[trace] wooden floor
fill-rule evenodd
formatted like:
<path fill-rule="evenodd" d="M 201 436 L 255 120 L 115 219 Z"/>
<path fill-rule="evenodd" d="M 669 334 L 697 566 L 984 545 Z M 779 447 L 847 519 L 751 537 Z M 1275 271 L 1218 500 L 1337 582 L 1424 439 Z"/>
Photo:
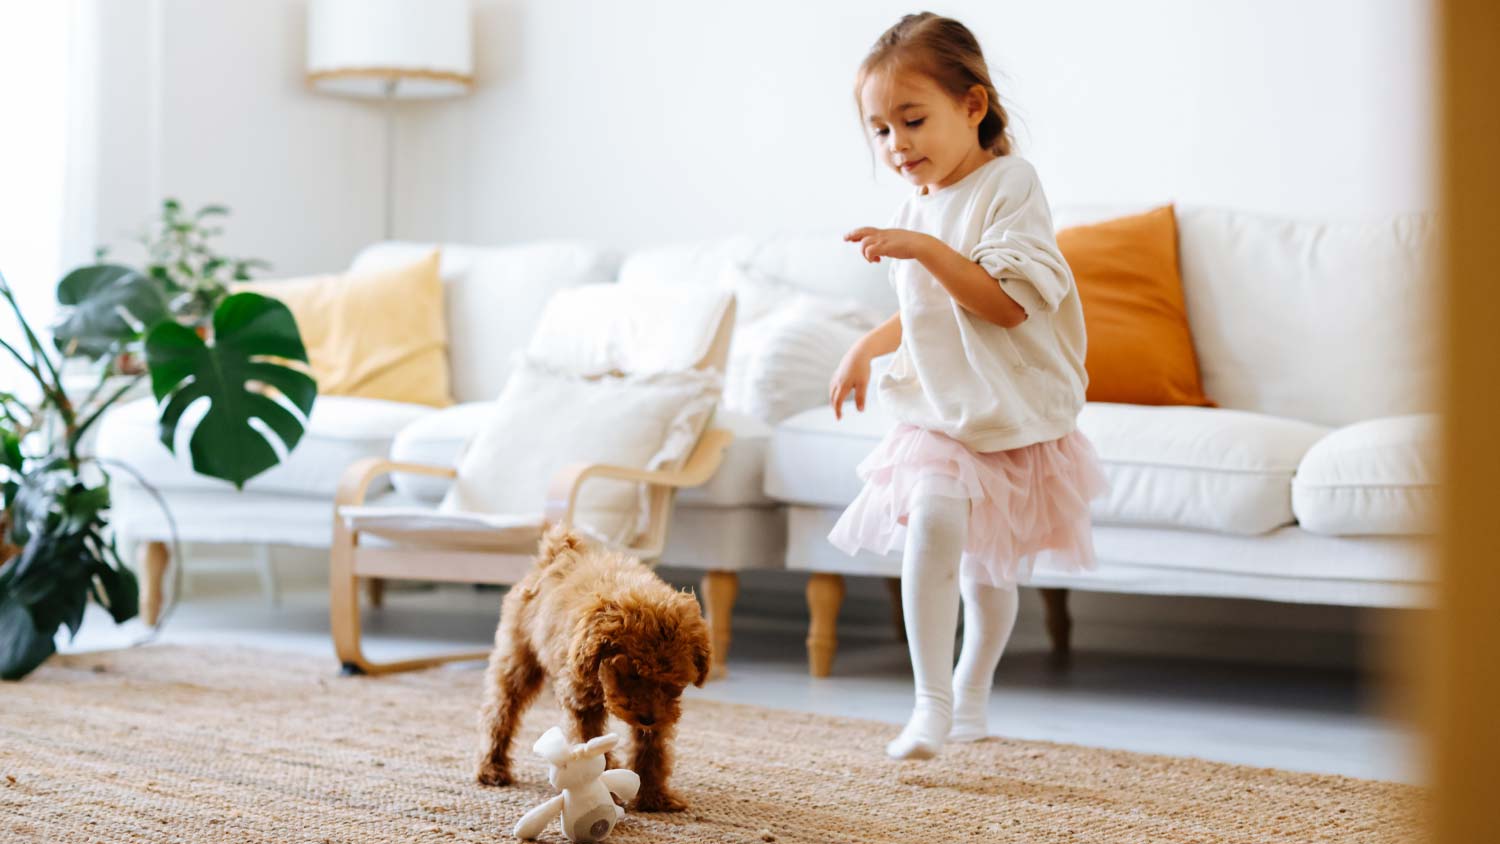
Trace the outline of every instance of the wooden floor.
<path fill-rule="evenodd" d="M 1003 735 L 1368 778 L 1418 781 L 1411 736 L 1404 728 L 1376 714 L 1372 691 L 1354 670 L 1221 663 L 1187 659 L 1080 652 L 1066 671 L 1053 669 L 1042 649 L 1022 645 L 1002 660 L 990 706 L 991 731 Z M 729 676 L 689 694 L 712 699 L 867 718 L 900 724 L 911 704 L 911 682 L 906 648 L 883 630 L 867 627 L 843 636 L 833 677 L 815 680 L 807 674 L 801 630 L 770 613 L 757 615 L 753 594 L 737 607 Z M 285 594 L 278 607 L 251 590 L 191 598 L 178 606 L 157 641 L 178 643 L 230 643 L 328 656 L 330 673 L 337 670 L 328 638 L 327 594 L 314 588 Z M 367 650 L 374 659 L 398 658 L 487 645 L 492 638 L 500 595 L 459 586 L 389 593 L 386 608 L 366 614 Z M 127 646 L 146 636 L 138 621 L 119 627 L 93 606 L 80 635 L 65 651 Z M 470 662 L 448 670 L 478 670 L 483 666 Z"/>

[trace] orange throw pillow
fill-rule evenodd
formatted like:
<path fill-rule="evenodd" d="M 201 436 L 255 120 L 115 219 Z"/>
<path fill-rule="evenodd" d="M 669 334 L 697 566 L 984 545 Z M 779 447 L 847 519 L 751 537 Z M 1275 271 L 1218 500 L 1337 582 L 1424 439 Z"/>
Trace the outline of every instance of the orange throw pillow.
<path fill-rule="evenodd" d="M 1141 214 L 1062 230 L 1056 239 L 1076 279 L 1087 331 L 1088 401 L 1147 405 L 1214 405 L 1204 394 L 1186 312 L 1178 259 L 1177 227 L 1172 205 Z"/>

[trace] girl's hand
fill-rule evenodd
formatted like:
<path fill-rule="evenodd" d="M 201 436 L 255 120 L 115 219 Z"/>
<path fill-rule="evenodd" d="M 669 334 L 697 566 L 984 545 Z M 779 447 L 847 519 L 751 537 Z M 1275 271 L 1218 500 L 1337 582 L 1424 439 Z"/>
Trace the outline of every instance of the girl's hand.
<path fill-rule="evenodd" d="M 861 227 L 850 232 L 844 236 L 845 241 L 858 243 L 862 254 L 866 260 L 872 263 L 879 261 L 882 256 L 899 259 L 916 259 L 931 246 L 933 240 L 931 236 L 903 229 L 882 229 L 870 227 Z"/>
<path fill-rule="evenodd" d="M 841 419 L 843 401 L 852 390 L 854 395 L 857 411 L 864 412 L 865 398 L 871 372 L 870 355 L 865 351 L 863 343 L 856 343 L 846 353 L 831 380 L 829 390 L 830 399 L 837 419 Z"/>

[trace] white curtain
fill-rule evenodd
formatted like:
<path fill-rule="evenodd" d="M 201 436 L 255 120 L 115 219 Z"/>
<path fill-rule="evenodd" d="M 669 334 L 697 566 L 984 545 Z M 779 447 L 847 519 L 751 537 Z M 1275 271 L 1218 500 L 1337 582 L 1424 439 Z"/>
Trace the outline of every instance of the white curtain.
<path fill-rule="evenodd" d="M 13 288 L 30 323 L 40 331 L 50 323 L 55 309 L 55 286 L 64 269 L 90 258 L 93 183 L 91 105 L 86 94 L 93 85 L 91 30 L 82 24 L 91 16 L 85 6 L 64 0 L 0 0 L 0 270 Z M 21 372 L 7 355 L 0 355 L 0 389 L 13 389 L 25 383 Z M 0 314 L 0 336 L 13 344 L 20 339 L 19 328 L 7 310 Z"/>

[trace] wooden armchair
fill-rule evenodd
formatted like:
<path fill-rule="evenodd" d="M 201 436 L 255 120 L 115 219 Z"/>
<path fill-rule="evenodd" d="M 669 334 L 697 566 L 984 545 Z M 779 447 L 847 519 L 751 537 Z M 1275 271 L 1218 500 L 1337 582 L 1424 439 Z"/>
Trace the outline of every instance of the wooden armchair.
<path fill-rule="evenodd" d="M 375 458 L 355 462 L 343 474 L 336 497 L 330 565 L 330 618 L 335 650 L 346 674 L 373 674 L 422 668 L 452 661 L 482 659 L 488 652 L 470 652 L 378 663 L 365 658 L 362 648 L 358 584 L 364 581 L 371 604 L 382 603 L 382 584 L 388 578 L 513 585 L 528 571 L 543 532 L 553 524 L 573 525 L 580 489 L 595 479 L 633 482 L 645 485 L 645 523 L 626 544 L 612 546 L 652 563 L 661 556 L 677 489 L 705 484 L 718 469 L 733 436 L 725 429 L 703 431 L 680 468 L 652 470 L 588 462 L 565 465 L 551 478 L 540 518 L 441 513 L 422 509 L 365 507 L 367 495 L 376 480 L 392 472 L 458 478 L 457 468 L 411 464 Z M 592 372 L 625 373 L 638 361 L 642 367 L 724 371 L 734 322 L 734 301 L 726 294 L 698 295 L 693 303 L 683 304 L 689 297 L 671 293 L 670 301 L 632 292 L 628 301 L 606 291 L 597 295 L 610 306 L 574 310 L 548 307 L 533 338 L 533 348 L 545 354 L 549 348 L 571 349 L 569 338 L 601 338 L 606 354 L 584 353 Z M 706 589 L 706 614 L 715 647 L 715 660 L 720 662 L 728 643 L 728 606 L 713 596 L 725 590 Z M 654 326 L 652 308 L 658 305 L 671 313 L 671 325 Z M 626 345 L 634 348 L 617 362 L 609 358 Z M 591 295 L 580 287 L 567 295 L 576 297 Z M 682 336 L 702 339 L 683 345 Z"/>
<path fill-rule="evenodd" d="M 424 668 L 448 662 L 486 658 L 488 651 L 466 652 L 384 663 L 370 662 L 362 652 L 358 584 L 362 579 L 370 589 L 372 603 L 380 603 L 380 584 L 389 578 L 472 583 L 513 584 L 529 570 L 538 540 L 548 524 L 570 525 L 579 489 L 591 478 L 605 478 L 646 483 L 650 490 L 648 525 L 637 541 L 622 549 L 648 562 L 658 559 L 665 540 L 675 490 L 705 484 L 717 470 L 732 438 L 723 428 L 705 431 L 683 467 L 674 471 L 651 471 L 599 464 L 576 464 L 561 471 L 550 484 L 544 523 L 495 531 L 489 548 L 468 538 L 445 547 L 431 531 L 405 537 L 423 541 L 420 545 L 361 545 L 361 532 L 350 521 L 338 515 L 343 508 L 362 505 L 372 481 L 393 471 L 454 478 L 456 469 L 369 458 L 355 463 L 343 474 L 335 506 L 335 525 L 330 564 L 330 620 L 336 653 L 346 674 L 375 674 Z M 400 541 L 398 530 L 376 534 Z"/>

